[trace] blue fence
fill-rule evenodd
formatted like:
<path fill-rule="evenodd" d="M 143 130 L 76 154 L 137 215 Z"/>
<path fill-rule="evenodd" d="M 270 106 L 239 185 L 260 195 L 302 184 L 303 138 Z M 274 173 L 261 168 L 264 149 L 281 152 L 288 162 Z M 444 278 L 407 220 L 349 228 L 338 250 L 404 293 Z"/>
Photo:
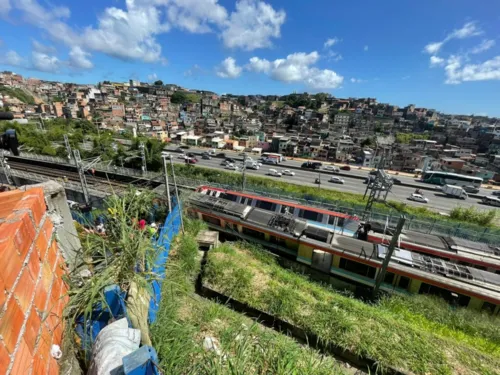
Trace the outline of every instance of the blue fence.
<path fill-rule="evenodd" d="M 169 253 L 172 239 L 179 232 L 181 225 L 181 216 L 182 208 L 180 203 L 174 206 L 174 208 L 167 218 L 164 225 L 161 229 L 157 238 L 156 244 L 158 251 L 158 256 L 155 264 L 153 267 L 153 272 L 159 276 L 158 280 L 153 281 L 152 285 L 153 293 L 150 301 L 149 314 L 149 320 L 150 324 L 156 321 L 156 315 L 159 308 L 161 296 L 161 287 L 162 281 L 165 277 L 165 268 Z"/>
<path fill-rule="evenodd" d="M 83 316 L 77 321 L 76 332 L 80 336 L 82 345 L 90 359 L 92 346 L 99 332 L 112 321 L 125 317 L 129 321 L 125 304 L 126 292 L 121 290 L 117 285 L 105 287 L 104 293 L 106 302 L 105 306 L 100 304 L 95 306 L 89 318 L 85 321 Z M 173 209 L 159 230 L 158 235 L 153 239 L 158 255 L 155 263 L 152 267 L 153 272 L 160 277 L 152 282 L 152 294 L 148 314 L 150 324 L 156 320 L 156 315 L 160 305 L 162 281 L 165 277 L 165 270 L 172 239 L 179 232 L 181 225 L 181 204 L 175 204 Z M 156 365 L 158 361 L 154 347 L 144 346 L 123 358 L 123 370 L 125 375 L 159 375 L 159 371 Z M 76 215 L 83 223 L 87 223 L 94 218 Z"/>

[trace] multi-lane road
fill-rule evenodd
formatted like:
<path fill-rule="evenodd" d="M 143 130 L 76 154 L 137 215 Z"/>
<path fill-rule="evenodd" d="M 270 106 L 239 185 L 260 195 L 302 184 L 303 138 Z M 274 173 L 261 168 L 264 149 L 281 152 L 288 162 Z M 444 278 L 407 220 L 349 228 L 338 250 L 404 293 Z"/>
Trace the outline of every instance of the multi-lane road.
<path fill-rule="evenodd" d="M 273 177 L 268 175 L 270 169 L 275 169 L 280 171 L 288 168 L 299 167 L 303 162 L 290 159 L 277 165 L 262 165 L 259 170 L 246 169 L 246 174 L 277 179 L 300 185 L 311 186 L 322 189 L 330 189 L 361 194 L 365 194 L 366 186 L 360 177 L 368 177 L 368 170 L 351 169 L 351 171 L 341 171 L 344 184 L 335 184 L 328 181 L 331 174 L 323 170 L 321 174 L 321 183 L 319 186 L 314 182 L 319 176 L 318 171 L 313 171 L 302 169 L 289 169 L 295 173 L 295 176 L 291 176 Z M 427 206 L 440 212 L 448 212 L 452 209 L 457 206 L 467 207 L 473 205 L 483 208 L 492 208 L 492 207 L 481 204 L 480 200 L 472 197 L 465 201 L 446 197 L 438 190 L 433 190 L 434 186 L 420 183 L 414 178 L 407 176 L 398 175 L 397 177 L 404 184 L 421 185 L 430 190 L 423 190 L 425 195 L 429 200 Z M 416 191 L 414 187 L 394 185 L 391 190 L 388 196 L 389 200 L 402 202 L 417 206 L 425 206 L 425 204 L 411 201 L 406 198 Z M 223 158 L 214 158 L 207 160 L 197 156 L 198 160 L 196 166 L 231 172 L 221 165 Z M 236 165 L 240 166 L 240 171 L 231 171 L 234 173 L 241 173 L 242 159 L 237 153 L 224 151 L 227 157 L 236 159 Z M 178 155 L 173 148 L 168 150 L 172 155 L 174 162 L 179 163 L 184 163 L 184 160 L 178 158 Z M 197 154 L 207 150 L 191 148 L 185 152 L 192 152 Z M 489 195 L 487 189 L 481 189 L 479 195 Z M 252 156 L 254 160 L 257 158 Z"/>

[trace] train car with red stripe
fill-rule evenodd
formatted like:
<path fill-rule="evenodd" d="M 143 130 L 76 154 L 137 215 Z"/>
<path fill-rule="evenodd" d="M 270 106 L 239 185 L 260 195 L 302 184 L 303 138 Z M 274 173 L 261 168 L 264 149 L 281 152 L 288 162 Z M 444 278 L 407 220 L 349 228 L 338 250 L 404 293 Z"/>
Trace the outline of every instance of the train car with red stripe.
<path fill-rule="evenodd" d="M 461 265 L 465 265 L 500 274 L 500 248 L 486 244 L 474 242 L 451 236 L 440 236 L 405 230 L 400 237 L 399 246 L 404 249 L 435 257 Z M 347 236 L 354 236 L 359 226 L 359 217 L 315 207 L 301 205 L 294 202 L 246 193 L 207 186 L 199 186 L 196 191 L 202 194 L 216 197 L 278 213 L 288 212 L 296 218 L 301 218 L 317 226 L 321 226 Z M 368 241 L 375 243 L 388 245 L 391 238 L 390 232 L 379 225 L 373 225 L 373 230 L 368 233 Z"/>
<path fill-rule="evenodd" d="M 265 210 L 283 214 L 289 214 L 296 218 L 300 218 L 316 225 L 328 228 L 344 235 L 353 236 L 357 230 L 359 225 L 359 217 L 321 208 L 302 205 L 296 202 L 273 198 L 208 186 L 201 186 L 196 189 L 198 193 L 219 198 Z"/>
<path fill-rule="evenodd" d="M 355 238 L 341 235 L 328 227 L 317 225 L 301 218 L 297 218 L 288 213 L 282 213 L 263 209 L 205 194 L 193 194 L 188 201 L 188 213 L 206 222 L 211 229 L 257 243 L 274 252 L 285 256 L 312 268 L 335 277 L 339 280 L 358 285 L 373 287 L 377 276 L 387 253 L 387 247 L 382 244 L 372 243 Z M 382 283 L 381 289 L 393 293 L 419 293 L 434 294 L 454 303 L 476 309 L 484 309 L 498 315 L 500 310 L 500 275 L 471 267 L 456 264 L 400 248 L 396 248 L 387 268 L 387 273 Z"/>

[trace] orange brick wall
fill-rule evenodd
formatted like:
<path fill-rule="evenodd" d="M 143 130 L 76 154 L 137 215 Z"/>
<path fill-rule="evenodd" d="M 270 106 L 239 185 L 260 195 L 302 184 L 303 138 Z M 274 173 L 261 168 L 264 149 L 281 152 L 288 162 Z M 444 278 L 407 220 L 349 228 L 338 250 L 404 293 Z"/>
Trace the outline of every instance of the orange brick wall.
<path fill-rule="evenodd" d="M 54 226 L 46 212 L 46 205 L 42 188 L 34 188 L 27 191 L 13 191 L 0 193 L 0 374 L 33 375 L 59 374 L 59 366 L 56 360 L 51 357 L 50 351 L 53 344 L 61 345 L 63 331 L 62 312 L 68 300 L 67 286 L 61 277 L 66 273 L 66 266 L 53 235 Z"/>

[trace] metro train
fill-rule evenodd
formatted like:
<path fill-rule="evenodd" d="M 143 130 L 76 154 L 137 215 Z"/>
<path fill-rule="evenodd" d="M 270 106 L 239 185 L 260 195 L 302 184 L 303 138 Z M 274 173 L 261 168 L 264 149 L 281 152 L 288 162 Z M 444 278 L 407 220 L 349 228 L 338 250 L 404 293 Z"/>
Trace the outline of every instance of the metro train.
<path fill-rule="evenodd" d="M 500 274 L 500 248 L 485 244 L 465 240 L 457 237 L 432 235 L 413 231 L 404 231 L 400 237 L 399 246 L 404 249 L 438 258 L 455 263 L 493 272 Z M 287 212 L 296 218 L 301 218 L 314 225 L 324 227 L 337 233 L 349 236 L 354 236 L 359 226 L 359 218 L 346 214 L 320 208 L 302 205 L 292 202 L 235 191 L 207 186 L 200 186 L 195 190 L 200 194 L 212 196 L 266 210 L 278 213 L 283 213 Z M 368 241 L 388 245 L 391 239 L 390 230 L 385 233 L 385 228 L 372 222 L 372 229 L 368 234 Z"/>
<path fill-rule="evenodd" d="M 188 213 L 204 221 L 213 229 L 261 244 L 312 268 L 352 283 L 372 287 L 387 252 L 386 246 L 339 234 L 338 230 L 294 215 L 290 212 L 265 209 L 211 195 L 195 193 L 189 198 Z M 500 305 L 500 275 L 482 270 L 449 262 L 397 247 L 387 269 L 387 273 L 381 287 L 384 291 L 404 294 L 413 293 L 435 294 L 460 305 L 476 309 L 484 309 L 499 315 Z"/>

